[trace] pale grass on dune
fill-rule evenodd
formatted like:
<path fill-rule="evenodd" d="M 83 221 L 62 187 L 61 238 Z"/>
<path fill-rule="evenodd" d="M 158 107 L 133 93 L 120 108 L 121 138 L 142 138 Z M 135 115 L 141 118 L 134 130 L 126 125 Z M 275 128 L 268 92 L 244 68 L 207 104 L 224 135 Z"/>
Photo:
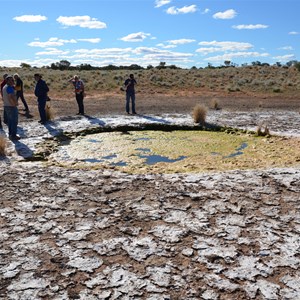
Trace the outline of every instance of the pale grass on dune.
<path fill-rule="evenodd" d="M 170 68 L 160 69 L 155 68 L 138 70 L 56 70 L 45 68 L 9 68 L 0 66 L 0 74 L 8 73 L 9 74 L 19 73 L 23 81 L 25 94 L 31 93 L 35 86 L 33 79 L 33 75 L 37 72 L 42 74 L 50 89 L 50 96 L 57 94 L 64 94 L 73 89 L 68 80 L 77 73 L 84 82 L 87 91 L 109 92 L 118 90 L 130 73 L 134 73 L 138 83 L 138 90 L 161 92 L 169 91 L 173 88 L 175 92 L 182 91 L 189 91 L 200 90 L 198 91 L 227 92 L 233 93 L 240 92 L 262 92 L 271 94 L 280 93 L 283 95 L 295 95 L 299 90 L 300 84 L 299 71 L 293 66 L 286 68 L 275 66 L 247 66 L 223 68 L 215 68 L 171 69 Z"/>

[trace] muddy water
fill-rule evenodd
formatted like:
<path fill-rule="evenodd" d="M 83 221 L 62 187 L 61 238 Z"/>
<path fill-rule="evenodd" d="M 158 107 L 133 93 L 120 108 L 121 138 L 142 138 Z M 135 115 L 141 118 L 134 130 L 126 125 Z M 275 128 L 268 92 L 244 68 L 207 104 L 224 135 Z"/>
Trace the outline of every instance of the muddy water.
<path fill-rule="evenodd" d="M 216 171 L 239 169 L 253 169 L 271 167 L 285 167 L 300 164 L 300 139 L 283 137 L 258 137 L 246 134 L 229 134 L 222 132 L 190 131 L 174 131 L 170 132 L 158 131 L 133 131 L 124 133 L 118 132 L 102 133 L 78 137 L 65 146 L 61 146 L 58 151 L 50 156 L 50 161 L 55 164 L 88 168 L 112 168 L 131 173 L 158 173 Z"/>

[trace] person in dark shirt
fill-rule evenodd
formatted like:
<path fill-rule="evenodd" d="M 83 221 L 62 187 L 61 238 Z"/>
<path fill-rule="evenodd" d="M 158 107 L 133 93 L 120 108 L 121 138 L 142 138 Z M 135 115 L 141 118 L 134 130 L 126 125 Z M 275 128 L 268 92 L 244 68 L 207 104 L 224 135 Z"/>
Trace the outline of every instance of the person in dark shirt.
<path fill-rule="evenodd" d="M 23 82 L 18 74 L 14 74 L 15 86 L 15 88 L 17 100 L 20 98 L 24 106 L 24 110 L 25 112 L 29 112 L 29 109 L 26 101 L 24 97 L 23 88 Z"/>
<path fill-rule="evenodd" d="M 46 83 L 42 78 L 42 75 L 38 74 L 35 74 L 34 77 L 36 84 L 34 93 L 37 98 L 39 114 L 40 114 L 40 119 L 39 123 L 44 124 L 47 122 L 46 111 L 46 103 L 48 99 L 48 95 L 49 89 Z"/>
<path fill-rule="evenodd" d="M 131 104 L 132 114 L 136 114 L 135 105 L 135 86 L 137 83 L 135 79 L 133 74 L 130 74 L 128 79 L 125 80 L 124 84 L 126 92 L 126 111 L 129 115 L 130 111 L 130 98 L 131 100 Z"/>

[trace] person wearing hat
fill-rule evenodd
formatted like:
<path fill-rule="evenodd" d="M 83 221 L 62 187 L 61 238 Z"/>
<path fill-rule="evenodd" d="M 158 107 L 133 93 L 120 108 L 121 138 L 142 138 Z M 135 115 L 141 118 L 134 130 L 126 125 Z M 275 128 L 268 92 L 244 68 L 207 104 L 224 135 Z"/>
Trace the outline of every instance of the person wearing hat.
<path fill-rule="evenodd" d="M 42 75 L 37 73 L 33 75 L 36 82 L 35 90 L 34 91 L 35 95 L 37 98 L 39 114 L 40 114 L 40 118 L 39 123 L 44 124 L 47 122 L 46 111 L 46 103 L 48 99 L 48 95 L 49 89 L 46 83 L 42 78 Z"/>
<path fill-rule="evenodd" d="M 74 75 L 74 77 L 67 82 L 69 82 L 73 84 L 75 91 L 75 96 L 78 106 L 78 110 L 80 111 L 76 114 L 79 115 L 84 115 L 84 102 L 83 104 L 84 96 L 84 86 L 83 82 L 79 77 L 78 75 Z"/>
<path fill-rule="evenodd" d="M 17 135 L 18 115 L 18 103 L 15 92 L 14 85 L 14 81 L 13 76 L 8 75 L 6 78 L 6 83 L 4 87 L 3 86 L 2 94 L 4 106 L 4 111 L 7 123 L 9 134 L 9 138 L 12 140 L 17 140 L 21 138 Z"/>
<path fill-rule="evenodd" d="M 29 109 L 26 101 L 24 97 L 23 88 L 23 82 L 20 77 L 17 73 L 14 74 L 15 86 L 17 101 L 20 98 L 24 106 L 24 110 L 25 112 L 29 112 Z"/>

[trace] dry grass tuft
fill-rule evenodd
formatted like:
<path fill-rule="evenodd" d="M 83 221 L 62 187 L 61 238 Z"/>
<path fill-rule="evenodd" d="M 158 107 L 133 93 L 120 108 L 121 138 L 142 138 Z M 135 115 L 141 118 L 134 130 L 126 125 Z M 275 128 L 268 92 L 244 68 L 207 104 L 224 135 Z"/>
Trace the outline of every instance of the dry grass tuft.
<path fill-rule="evenodd" d="M 271 135 L 270 132 L 269 128 L 266 126 L 263 127 L 262 125 L 259 125 L 256 131 L 258 137 L 259 136 L 269 136 Z"/>
<path fill-rule="evenodd" d="M 215 98 L 213 98 L 212 100 L 211 98 L 210 104 L 210 108 L 216 110 L 222 109 L 220 107 L 220 105 L 219 100 Z"/>
<path fill-rule="evenodd" d="M 7 142 L 6 136 L 2 134 L 0 134 L 0 156 L 6 156 L 6 152 Z"/>
<path fill-rule="evenodd" d="M 53 115 L 53 110 L 49 102 L 47 102 L 46 105 L 46 117 L 47 121 L 49 121 L 53 120 L 54 116 Z"/>
<path fill-rule="evenodd" d="M 193 112 L 193 118 L 194 122 L 198 124 L 198 123 L 202 126 L 204 126 L 206 121 L 207 111 L 207 107 L 203 105 L 198 104 L 194 107 Z"/>

